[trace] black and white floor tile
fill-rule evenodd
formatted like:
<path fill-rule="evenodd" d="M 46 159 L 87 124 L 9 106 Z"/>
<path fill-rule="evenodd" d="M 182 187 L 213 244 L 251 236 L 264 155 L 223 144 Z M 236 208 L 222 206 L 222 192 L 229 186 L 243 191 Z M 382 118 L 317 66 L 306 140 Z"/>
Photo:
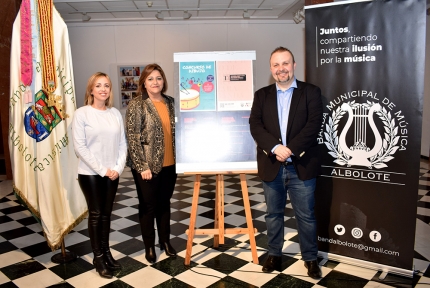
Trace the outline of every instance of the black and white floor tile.
<path fill-rule="evenodd" d="M 92 254 L 85 220 L 74 229 L 65 239 L 66 249 L 76 254 L 78 259 L 67 264 L 54 264 L 50 258 L 61 251 L 51 252 L 46 243 L 40 226 L 27 210 L 20 205 L 11 191 L 11 181 L 4 181 L 4 177 L 0 176 L 0 266 L 0 287 L 262 287 L 430 287 L 430 168 L 428 160 L 422 159 L 418 194 L 417 225 L 414 266 L 417 272 L 413 279 L 389 274 L 384 280 L 379 280 L 380 272 L 331 261 L 326 262 L 322 267 L 323 279 L 315 280 L 308 278 L 300 255 L 295 223 L 290 203 L 285 210 L 285 239 L 282 272 L 261 273 L 261 265 L 253 264 L 248 235 L 226 235 L 225 244 L 214 250 L 212 236 L 195 236 L 190 267 L 184 266 L 185 252 L 192 198 L 194 176 L 179 176 L 172 201 L 171 242 L 178 252 L 177 258 L 169 258 L 157 248 L 157 262 L 151 265 L 144 257 L 144 245 L 141 239 L 137 213 L 138 202 L 131 173 L 127 170 L 121 175 L 120 184 L 113 211 L 110 243 L 114 257 L 122 264 L 123 268 L 111 280 L 99 277 L 92 265 Z M 260 180 L 255 175 L 247 175 L 254 227 L 258 229 L 256 239 L 259 259 L 261 264 L 266 256 L 266 229 L 264 219 L 265 204 Z M 225 227 L 246 227 L 246 222 L 238 176 L 224 176 L 225 184 Z M 196 227 L 213 229 L 215 177 L 203 176 L 202 181 Z"/>

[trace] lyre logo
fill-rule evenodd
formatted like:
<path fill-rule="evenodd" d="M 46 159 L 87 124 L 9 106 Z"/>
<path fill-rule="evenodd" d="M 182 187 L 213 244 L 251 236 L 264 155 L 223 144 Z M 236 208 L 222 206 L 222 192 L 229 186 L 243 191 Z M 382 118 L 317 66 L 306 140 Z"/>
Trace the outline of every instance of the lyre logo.
<path fill-rule="evenodd" d="M 332 101 L 330 108 L 334 108 L 325 126 L 324 136 L 324 140 L 319 142 L 324 142 L 329 151 L 328 153 L 335 159 L 333 162 L 339 165 L 348 167 L 355 166 L 360 166 L 379 169 L 387 167 L 386 163 L 393 159 L 396 151 L 407 149 L 399 141 L 403 137 L 408 137 L 398 135 L 401 130 L 407 135 L 407 129 L 399 129 L 398 122 L 405 117 L 401 115 L 401 111 L 394 113 L 395 117 L 392 117 L 391 112 L 377 102 L 356 103 L 355 101 L 345 102 L 335 108 Z M 389 110 L 395 105 L 386 98 L 384 98 L 381 104 L 388 104 Z M 343 117 L 347 117 L 346 122 L 343 127 L 339 127 L 340 122 Z M 373 100 L 380 100 L 375 97 Z M 382 129 L 378 130 L 377 125 Z M 383 135 L 379 132 L 383 130 Z"/>

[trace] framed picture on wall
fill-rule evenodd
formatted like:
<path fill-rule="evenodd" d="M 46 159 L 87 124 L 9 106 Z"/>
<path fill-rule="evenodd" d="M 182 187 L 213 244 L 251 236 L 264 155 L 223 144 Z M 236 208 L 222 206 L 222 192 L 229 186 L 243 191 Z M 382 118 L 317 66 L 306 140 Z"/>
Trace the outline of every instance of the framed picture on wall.
<path fill-rule="evenodd" d="M 120 108 L 126 108 L 130 100 L 137 96 L 138 84 L 141 71 L 144 69 L 145 65 L 141 65 L 135 64 L 137 65 L 122 65 L 118 66 L 118 72 L 120 95 L 121 95 L 120 100 Z"/>

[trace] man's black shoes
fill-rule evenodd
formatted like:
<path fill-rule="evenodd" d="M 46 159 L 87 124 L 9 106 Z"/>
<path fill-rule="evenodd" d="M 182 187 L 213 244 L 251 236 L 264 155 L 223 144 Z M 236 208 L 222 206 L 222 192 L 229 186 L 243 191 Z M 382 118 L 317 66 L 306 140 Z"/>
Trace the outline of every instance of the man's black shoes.
<path fill-rule="evenodd" d="M 311 278 L 316 279 L 320 279 L 322 275 L 317 259 L 312 261 L 305 261 L 304 266 L 308 269 L 308 273 L 307 273 Z"/>
<path fill-rule="evenodd" d="M 262 271 L 268 273 L 269 273 L 275 270 L 280 271 L 281 271 L 282 256 L 278 256 L 268 255 L 263 265 Z"/>

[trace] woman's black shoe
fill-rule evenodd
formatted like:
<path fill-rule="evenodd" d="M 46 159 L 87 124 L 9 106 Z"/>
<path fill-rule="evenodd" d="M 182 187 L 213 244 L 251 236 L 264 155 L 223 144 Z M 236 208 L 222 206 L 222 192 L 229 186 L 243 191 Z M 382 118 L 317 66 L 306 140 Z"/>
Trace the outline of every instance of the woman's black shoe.
<path fill-rule="evenodd" d="M 155 247 L 153 246 L 149 247 L 146 247 L 145 250 L 146 252 L 145 257 L 147 261 L 151 263 L 155 263 L 156 261 L 156 256 Z"/>
<path fill-rule="evenodd" d="M 171 246 L 170 242 L 160 242 L 159 245 L 161 250 L 165 250 L 167 256 L 173 257 L 177 255 L 177 253 L 175 249 Z"/>
<path fill-rule="evenodd" d="M 103 255 L 99 255 L 94 257 L 93 263 L 97 272 L 98 272 L 101 277 L 107 278 L 109 279 L 113 277 L 113 272 L 108 268 Z"/>
<path fill-rule="evenodd" d="M 116 261 L 113 257 L 110 251 L 108 250 L 106 251 L 104 251 L 105 261 L 109 269 L 114 270 L 118 270 L 122 268 L 119 262 Z"/>

